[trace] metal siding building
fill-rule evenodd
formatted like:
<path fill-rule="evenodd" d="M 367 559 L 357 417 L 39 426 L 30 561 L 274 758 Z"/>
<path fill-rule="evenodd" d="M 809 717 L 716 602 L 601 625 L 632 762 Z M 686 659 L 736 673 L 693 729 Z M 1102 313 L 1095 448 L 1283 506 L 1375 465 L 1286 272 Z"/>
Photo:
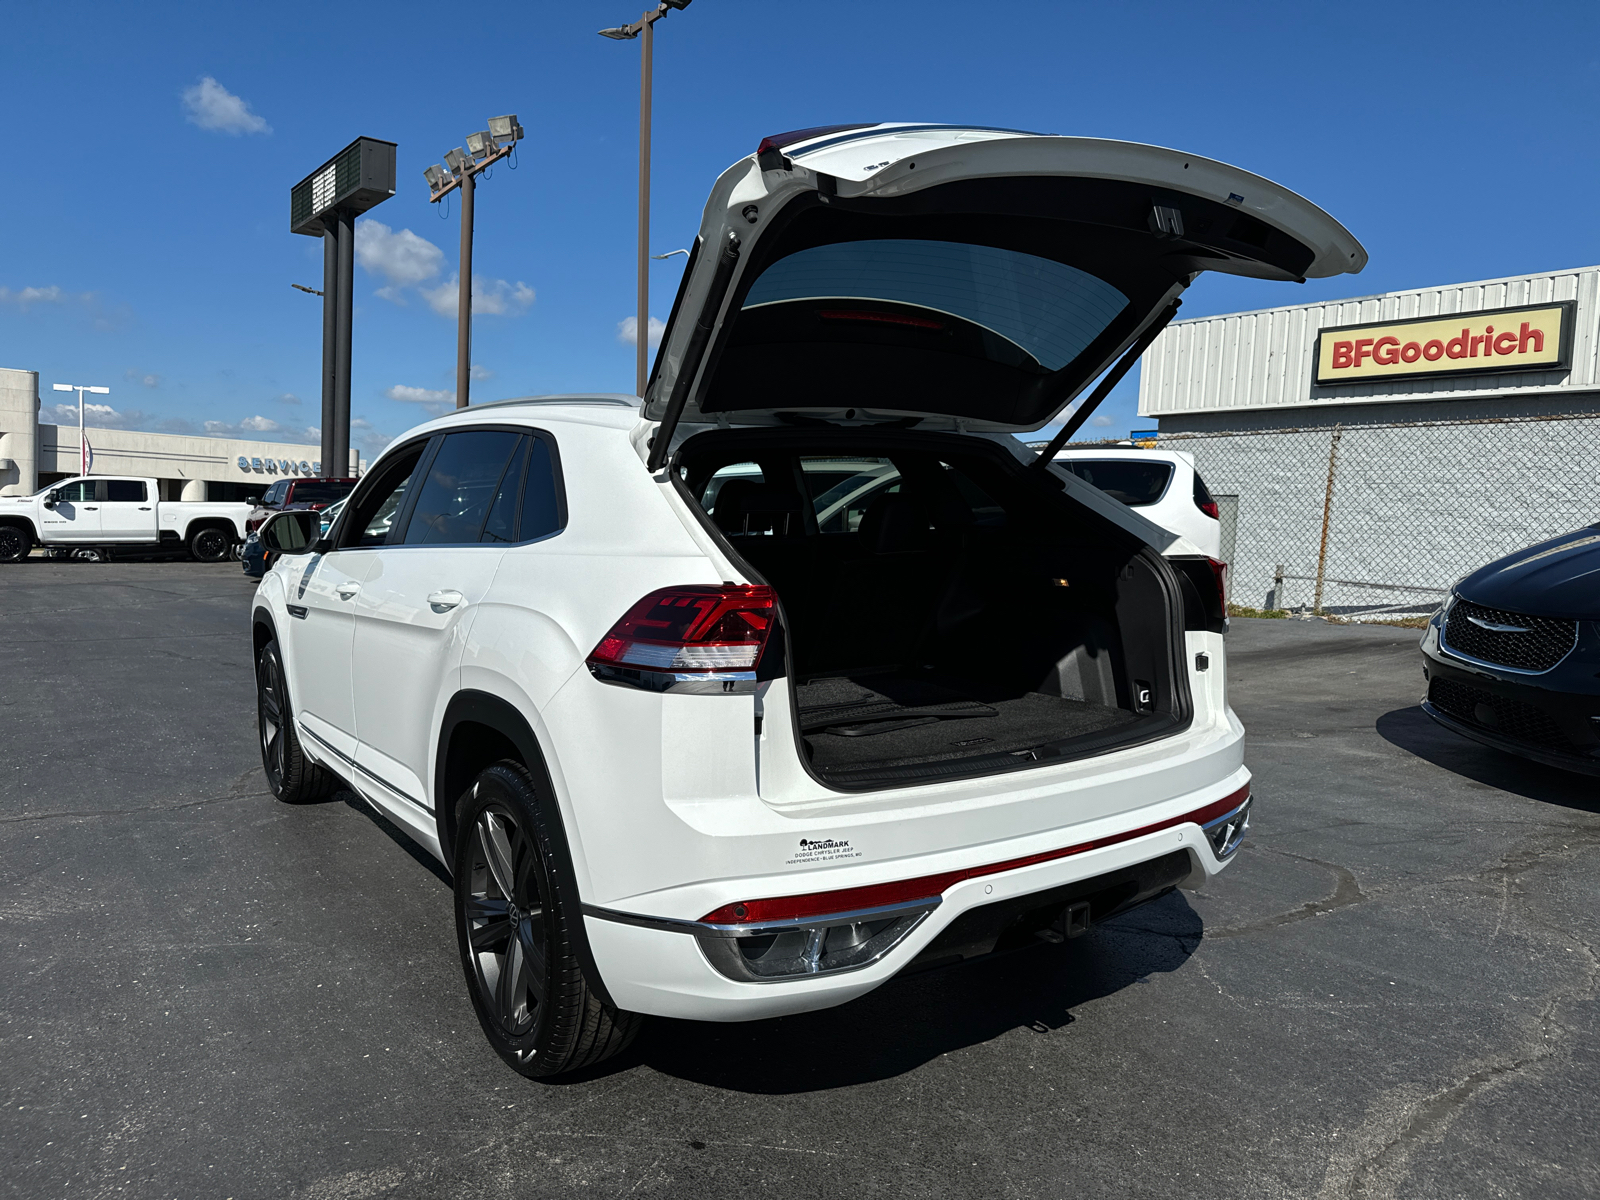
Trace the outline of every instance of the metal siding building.
<path fill-rule="evenodd" d="M 1600 267 L 1589 267 L 1174 322 L 1142 358 L 1138 414 L 1159 424 L 1161 447 L 1191 451 L 1213 494 L 1238 498 L 1230 599 L 1250 607 L 1421 610 L 1437 604 L 1457 577 L 1503 554 L 1600 519 Z M 1371 378 L 1328 386 L 1315 382 L 1318 332 L 1365 324 L 1467 314 L 1564 301 L 1576 302 L 1567 368 L 1425 377 Z"/>

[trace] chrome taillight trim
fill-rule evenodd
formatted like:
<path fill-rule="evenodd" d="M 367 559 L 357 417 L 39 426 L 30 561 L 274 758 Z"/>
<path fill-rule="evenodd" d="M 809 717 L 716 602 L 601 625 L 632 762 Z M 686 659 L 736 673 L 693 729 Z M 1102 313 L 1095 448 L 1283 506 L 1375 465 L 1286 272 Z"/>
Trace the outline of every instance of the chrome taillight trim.
<path fill-rule="evenodd" d="M 754 694 L 758 685 L 755 671 L 679 672 L 591 663 L 586 664 L 595 679 L 604 683 L 661 693 L 716 695 L 733 694 Z"/>

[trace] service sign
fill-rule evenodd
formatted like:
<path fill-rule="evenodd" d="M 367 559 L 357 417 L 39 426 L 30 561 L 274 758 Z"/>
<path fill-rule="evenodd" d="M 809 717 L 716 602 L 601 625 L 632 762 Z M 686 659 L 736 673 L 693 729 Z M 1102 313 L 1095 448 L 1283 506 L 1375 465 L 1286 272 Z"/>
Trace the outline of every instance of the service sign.
<path fill-rule="evenodd" d="M 1479 311 L 1386 323 L 1323 329 L 1317 337 L 1315 383 L 1325 385 L 1427 376 L 1537 370 L 1563 370 L 1569 368 L 1576 302 L 1568 301 L 1545 305 Z"/>

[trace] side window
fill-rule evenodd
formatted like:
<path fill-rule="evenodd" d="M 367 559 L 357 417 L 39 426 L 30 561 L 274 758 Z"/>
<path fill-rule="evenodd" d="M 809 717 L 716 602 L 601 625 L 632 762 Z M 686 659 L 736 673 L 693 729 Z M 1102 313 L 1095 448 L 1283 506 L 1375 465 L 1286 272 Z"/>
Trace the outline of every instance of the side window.
<path fill-rule="evenodd" d="M 273 484 L 264 495 L 261 503 L 265 506 L 274 506 L 281 503 L 287 490 L 288 481 L 280 481 Z"/>
<path fill-rule="evenodd" d="M 143 502 L 147 499 L 146 484 L 139 480 L 110 479 L 106 481 L 107 490 L 106 501 L 111 502 Z"/>
<path fill-rule="evenodd" d="M 856 533 L 867 509 L 880 495 L 899 491 L 900 472 L 888 458 L 878 458 L 850 460 L 803 458 L 801 464 L 815 508 L 818 530 L 823 533 Z"/>
<path fill-rule="evenodd" d="M 508 466 L 522 439 L 518 433 L 496 430 L 472 430 L 447 434 L 429 469 L 404 535 L 405 544 L 457 544 L 477 542 Z"/>
<path fill-rule="evenodd" d="M 411 477 L 427 445 L 425 441 L 398 453 L 391 461 L 381 465 L 378 474 L 370 477 L 370 489 L 365 481 L 352 496 L 351 510 L 340 534 L 340 548 L 381 546 L 387 543 L 392 525 L 403 504 Z"/>
<path fill-rule="evenodd" d="M 557 532 L 563 527 L 562 500 L 551 447 L 545 437 L 533 436 L 531 443 L 517 535 L 517 541 L 527 541 Z"/>
<path fill-rule="evenodd" d="M 71 502 L 76 503 L 91 502 L 95 500 L 95 481 L 89 480 L 79 480 L 55 489 L 56 499 L 60 502 Z"/>

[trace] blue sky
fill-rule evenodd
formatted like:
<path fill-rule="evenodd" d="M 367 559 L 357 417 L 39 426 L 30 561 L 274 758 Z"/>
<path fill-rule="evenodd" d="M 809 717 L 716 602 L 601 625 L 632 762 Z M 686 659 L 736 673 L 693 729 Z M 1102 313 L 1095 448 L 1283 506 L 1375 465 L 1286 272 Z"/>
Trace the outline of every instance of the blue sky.
<path fill-rule="evenodd" d="M 632 348 L 618 339 L 618 322 L 632 314 L 638 49 L 594 34 L 638 16 L 639 0 L 516 4 L 385 4 L 298 9 L 255 4 L 19 5 L 7 10 L 8 65 L 0 97 L 10 156 L 5 202 L 11 232 L 0 268 L 0 365 L 39 370 L 47 406 L 53 381 L 111 385 L 106 423 L 308 440 L 319 419 L 320 302 L 288 285 L 321 285 L 320 243 L 287 232 L 288 187 L 358 134 L 399 142 L 399 193 L 372 213 L 358 269 L 352 403 L 357 438 L 369 452 L 418 421 L 453 388 L 455 324 L 447 286 L 456 265 L 457 223 L 429 204 L 421 171 L 493 114 L 516 111 L 528 131 L 515 172 L 501 167 L 479 189 L 476 260 L 483 296 L 474 330 L 475 400 L 568 390 L 632 390 Z M 1302 192 L 1341 219 L 1372 253 L 1364 275 L 1293 285 L 1205 276 L 1186 296 L 1185 316 L 1600 262 L 1595 95 L 1600 94 L 1600 5 L 1302 5 L 841 3 L 698 0 L 657 27 L 654 250 L 687 245 L 713 178 L 770 132 L 854 120 L 940 120 L 1155 142 L 1232 162 Z M 1103 434 L 1135 428 L 1136 373 L 1107 401 Z M 652 312 L 666 316 L 683 257 L 655 265 Z"/>

